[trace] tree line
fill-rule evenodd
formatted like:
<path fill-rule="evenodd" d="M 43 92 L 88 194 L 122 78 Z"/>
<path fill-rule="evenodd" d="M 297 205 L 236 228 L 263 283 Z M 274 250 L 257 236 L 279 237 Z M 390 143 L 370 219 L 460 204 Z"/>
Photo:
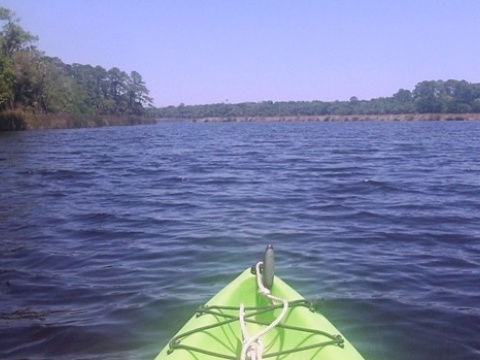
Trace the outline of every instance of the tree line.
<path fill-rule="evenodd" d="M 152 101 L 145 83 L 138 72 L 133 71 L 129 74 L 115 67 L 108 70 L 100 66 L 96 66 L 77 64 L 65 64 L 59 58 L 46 56 L 35 47 L 38 37 L 33 35 L 21 27 L 15 14 L 6 8 L 0 7 L 0 115 L 6 112 L 19 111 L 29 113 L 60 113 L 76 115 L 129 115 L 142 116 L 145 112 L 144 106 L 151 105 Z"/>
<path fill-rule="evenodd" d="M 480 84 L 472 83 L 462 80 L 451 80 L 445 81 L 439 80 L 437 81 L 423 81 L 417 84 L 413 91 L 401 89 L 390 97 L 384 97 L 367 100 L 360 100 L 356 97 L 352 97 L 347 101 L 335 101 L 331 102 L 319 101 L 283 101 L 277 102 L 269 101 L 228 104 L 224 103 L 203 105 L 179 105 L 153 109 L 154 116 L 158 118 L 183 119 L 213 118 L 260 117 L 309 116 L 342 115 L 369 115 L 443 113 L 447 114 L 480 113 Z"/>

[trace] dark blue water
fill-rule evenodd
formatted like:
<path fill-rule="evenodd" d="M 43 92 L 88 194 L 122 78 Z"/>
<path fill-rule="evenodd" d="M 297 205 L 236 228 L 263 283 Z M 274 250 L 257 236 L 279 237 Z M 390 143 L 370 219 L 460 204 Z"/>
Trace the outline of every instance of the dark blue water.
<path fill-rule="evenodd" d="M 350 340 L 368 360 L 479 359 L 480 355 L 480 122 L 358 122 L 346 123 L 167 123 L 154 126 L 0 133 L 0 357 L 4 359 L 152 359 L 193 312 L 245 268 L 260 260 L 266 243 L 272 243 L 276 249 L 277 274 L 310 299 Z"/>

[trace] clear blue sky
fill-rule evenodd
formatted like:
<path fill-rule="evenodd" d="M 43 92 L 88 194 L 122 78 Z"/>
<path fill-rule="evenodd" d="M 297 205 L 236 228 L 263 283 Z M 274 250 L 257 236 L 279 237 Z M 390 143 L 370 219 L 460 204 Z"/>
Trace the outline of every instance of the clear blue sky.
<path fill-rule="evenodd" d="M 16 12 L 24 28 L 39 36 L 38 48 L 50 56 L 57 56 L 66 63 L 100 65 L 108 69 L 115 66 L 127 72 L 134 70 L 142 75 L 157 106 L 227 102 L 301 100 L 347 100 L 352 96 L 364 99 L 393 95 L 400 87 L 411 90 L 422 80 L 454 79 L 480 83 L 480 0 L 405 0 L 399 1 L 337 0 L 333 1 L 311 0 L 30 0 L 0 0 L 0 5 Z"/>

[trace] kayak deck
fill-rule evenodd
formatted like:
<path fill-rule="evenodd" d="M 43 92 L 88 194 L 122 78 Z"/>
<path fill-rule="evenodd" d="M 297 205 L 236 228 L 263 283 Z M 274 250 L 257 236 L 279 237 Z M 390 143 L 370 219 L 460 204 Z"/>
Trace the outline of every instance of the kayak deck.
<path fill-rule="evenodd" d="M 272 305 L 268 299 L 258 292 L 256 276 L 249 267 L 204 305 L 197 312 L 180 330 L 156 358 L 156 360 L 197 359 L 239 359 L 242 348 L 242 332 L 239 316 L 241 303 L 245 308 L 245 326 L 250 336 L 260 333 L 280 315 L 283 305 Z M 280 324 L 261 336 L 263 359 L 285 360 L 302 359 L 323 359 L 364 360 L 357 351 L 323 315 L 314 311 L 308 302 L 297 292 L 275 275 L 271 293 L 276 297 L 289 301 L 289 308 Z"/>

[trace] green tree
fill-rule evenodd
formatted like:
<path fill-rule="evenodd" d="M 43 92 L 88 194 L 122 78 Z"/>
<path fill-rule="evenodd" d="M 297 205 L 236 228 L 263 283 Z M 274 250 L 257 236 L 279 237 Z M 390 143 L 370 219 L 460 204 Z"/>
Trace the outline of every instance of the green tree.
<path fill-rule="evenodd" d="M 37 60 L 37 53 L 33 46 L 27 47 L 36 41 L 37 37 L 24 30 L 18 23 L 19 19 L 8 9 L 0 7 L 0 22 L 2 25 L 0 33 L 0 110 L 10 109 L 14 107 L 16 102 L 23 100 L 22 97 L 29 100 L 30 105 L 36 104 L 43 99 L 36 93 L 41 82 L 38 76 L 31 80 L 27 80 L 28 75 L 24 74 L 33 74 L 38 75 L 42 71 L 40 63 L 31 64 L 24 60 L 27 57 Z M 19 92 L 24 88 L 29 93 L 24 96 Z M 27 85 L 27 81 L 31 83 Z"/>
<path fill-rule="evenodd" d="M 21 106 L 36 111 L 45 111 L 47 107 L 46 80 L 47 74 L 47 68 L 40 52 L 36 50 L 34 44 L 38 38 L 22 28 L 19 24 L 19 20 L 14 13 L 5 8 L 0 7 L 0 20 L 3 24 L 0 33 L 1 55 L 0 64 L 0 78 L 5 81 L 1 87 L 1 100 L 3 109 Z"/>
<path fill-rule="evenodd" d="M 110 85 L 109 92 L 109 98 L 113 100 L 115 104 L 114 110 L 112 114 L 123 114 L 128 106 L 126 96 L 128 75 L 123 71 L 115 67 L 114 67 L 107 71 L 109 84 Z"/>
<path fill-rule="evenodd" d="M 20 50 L 12 54 L 12 59 L 14 78 L 13 90 L 14 98 L 14 106 L 18 107 L 22 106 L 30 110 L 37 111 L 47 111 L 47 105 L 46 82 L 48 72 L 45 62 L 38 51 L 32 50 Z"/>
<path fill-rule="evenodd" d="M 412 94 L 410 90 L 400 89 L 398 92 L 393 95 L 393 97 L 397 102 L 402 103 L 408 103 L 412 101 Z"/>
<path fill-rule="evenodd" d="M 8 9 L 0 7 L 0 21 L 5 22 L 0 33 L 1 39 L 1 45 L 2 53 L 10 58 L 14 52 L 19 50 L 24 49 L 29 45 L 31 45 L 37 41 L 38 37 L 33 35 L 27 31 L 22 28 L 18 23 L 20 19 L 15 16 L 15 14 Z"/>
<path fill-rule="evenodd" d="M 149 96 L 149 91 L 146 86 L 145 82 L 143 80 L 141 75 L 137 71 L 132 71 L 129 78 L 127 82 L 127 88 L 128 104 L 129 112 L 136 115 L 144 115 L 144 110 L 143 105 L 152 105 L 152 100 Z"/>
<path fill-rule="evenodd" d="M 474 90 L 473 86 L 464 80 L 460 81 L 456 80 L 449 80 L 444 83 L 444 92 L 445 92 L 443 101 L 445 107 L 445 111 L 451 113 L 464 113 L 468 112 L 472 110 L 472 103 L 475 98 Z"/>
<path fill-rule="evenodd" d="M 2 54 L 0 54 L 0 111 L 3 110 L 9 109 L 13 107 L 13 102 L 14 96 L 13 89 L 14 79 L 15 81 L 11 60 Z"/>
<path fill-rule="evenodd" d="M 480 113 L 480 98 L 477 98 L 472 101 L 472 111 L 478 113 Z"/>
<path fill-rule="evenodd" d="M 415 101 L 416 109 L 419 113 L 441 113 L 443 110 L 442 96 L 443 90 L 443 81 L 424 81 L 417 84 L 413 92 L 413 96 Z"/>

